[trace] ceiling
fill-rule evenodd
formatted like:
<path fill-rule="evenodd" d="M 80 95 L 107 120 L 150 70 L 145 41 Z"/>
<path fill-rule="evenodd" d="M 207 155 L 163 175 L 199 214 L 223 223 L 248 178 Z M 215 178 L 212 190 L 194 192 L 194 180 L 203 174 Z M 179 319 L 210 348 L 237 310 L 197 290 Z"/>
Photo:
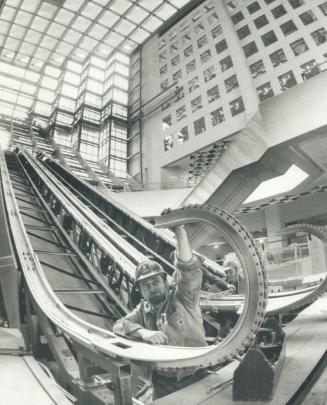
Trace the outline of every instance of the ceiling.
<path fill-rule="evenodd" d="M 18 116 L 26 117 L 27 107 L 31 109 L 38 97 L 39 90 L 44 84 L 43 101 L 50 107 L 52 97 L 57 88 L 59 72 L 67 68 L 67 63 L 82 66 L 92 56 L 98 59 L 100 68 L 105 69 L 109 60 L 119 51 L 127 56 L 131 53 L 165 22 L 190 0 L 4 0 L 0 1 L 0 114 L 3 109 L 8 116 L 5 106 L 7 101 L 14 106 L 12 115 L 18 112 Z M 44 81 L 44 75 L 53 76 Z M 126 56 L 124 63 L 128 63 Z M 5 90 L 8 97 L 3 94 Z M 77 68 L 74 73 L 79 72 Z"/>
<path fill-rule="evenodd" d="M 82 64 L 91 53 L 107 60 L 118 47 L 122 52 L 130 53 L 170 17 L 190 0 L 90 0 L 6 0 L 2 3 L 0 18 L 0 36 L 1 58 L 26 68 L 40 71 L 46 62 L 61 67 L 68 58 Z"/>

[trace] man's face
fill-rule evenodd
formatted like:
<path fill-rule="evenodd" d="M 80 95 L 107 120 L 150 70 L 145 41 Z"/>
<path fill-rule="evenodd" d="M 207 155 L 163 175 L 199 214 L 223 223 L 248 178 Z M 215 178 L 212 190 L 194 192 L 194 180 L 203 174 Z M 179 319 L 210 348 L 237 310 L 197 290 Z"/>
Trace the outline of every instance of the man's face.
<path fill-rule="evenodd" d="M 151 303 L 152 305 L 157 306 L 164 302 L 167 296 L 167 287 L 165 281 L 161 275 L 155 275 L 140 282 L 140 286 L 143 298 L 147 301 Z"/>

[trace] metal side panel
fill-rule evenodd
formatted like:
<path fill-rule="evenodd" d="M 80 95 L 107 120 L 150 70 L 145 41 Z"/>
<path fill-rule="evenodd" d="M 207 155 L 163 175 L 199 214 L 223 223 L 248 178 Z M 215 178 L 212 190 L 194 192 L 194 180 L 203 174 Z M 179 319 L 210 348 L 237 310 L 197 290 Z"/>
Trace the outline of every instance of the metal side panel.
<path fill-rule="evenodd" d="M 1 392 L 1 403 L 11 405 L 52 405 L 56 404 L 65 405 L 70 405 L 75 402 L 71 396 L 63 391 L 56 383 L 54 379 L 48 375 L 35 359 L 31 356 L 25 356 L 21 357 L 8 355 L 2 355 L 0 358 L 0 370 Z"/>

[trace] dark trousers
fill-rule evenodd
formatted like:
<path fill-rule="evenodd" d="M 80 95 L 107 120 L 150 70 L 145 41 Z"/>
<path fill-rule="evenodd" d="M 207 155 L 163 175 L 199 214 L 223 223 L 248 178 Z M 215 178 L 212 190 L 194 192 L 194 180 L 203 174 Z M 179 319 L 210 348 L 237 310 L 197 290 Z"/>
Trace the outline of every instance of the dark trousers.
<path fill-rule="evenodd" d="M 174 377 L 167 377 L 159 374 L 155 371 L 153 371 L 152 376 L 152 383 L 153 383 L 155 399 L 163 397 L 176 391 L 186 387 L 205 377 L 207 373 L 205 369 L 200 369 L 202 370 L 198 370 L 179 381 Z"/>

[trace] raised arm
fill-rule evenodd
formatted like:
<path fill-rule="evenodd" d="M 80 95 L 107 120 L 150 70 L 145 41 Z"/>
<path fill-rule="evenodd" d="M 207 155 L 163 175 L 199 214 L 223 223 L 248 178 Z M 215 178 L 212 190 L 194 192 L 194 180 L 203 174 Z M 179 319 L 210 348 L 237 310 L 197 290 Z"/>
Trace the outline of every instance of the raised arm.
<path fill-rule="evenodd" d="M 199 305 L 200 291 L 202 279 L 202 273 L 200 260 L 194 255 L 190 246 L 187 234 L 183 226 L 179 226 L 172 229 L 175 234 L 176 240 L 176 256 L 175 265 L 178 269 L 177 286 L 176 297 L 185 305 L 192 308 Z"/>

